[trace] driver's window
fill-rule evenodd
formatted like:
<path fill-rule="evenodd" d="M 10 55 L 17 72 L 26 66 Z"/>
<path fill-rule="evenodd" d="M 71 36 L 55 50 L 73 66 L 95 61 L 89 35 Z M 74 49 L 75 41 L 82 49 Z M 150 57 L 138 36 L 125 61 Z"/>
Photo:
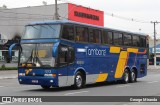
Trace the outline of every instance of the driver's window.
<path fill-rule="evenodd" d="M 67 57 L 68 47 L 65 45 L 60 45 L 59 50 L 59 55 L 58 53 L 59 57 L 59 66 L 62 66 L 67 64 Z"/>
<path fill-rule="evenodd" d="M 67 60 L 69 63 L 73 63 L 75 59 L 75 55 L 74 48 L 72 47 L 67 48 L 70 49 L 68 51 L 68 55 Z"/>
<path fill-rule="evenodd" d="M 66 65 L 74 62 L 74 51 L 73 47 L 70 47 L 66 45 L 60 45 L 59 50 L 58 57 L 59 55 L 58 59 L 59 57 L 59 66 L 65 66 Z"/>

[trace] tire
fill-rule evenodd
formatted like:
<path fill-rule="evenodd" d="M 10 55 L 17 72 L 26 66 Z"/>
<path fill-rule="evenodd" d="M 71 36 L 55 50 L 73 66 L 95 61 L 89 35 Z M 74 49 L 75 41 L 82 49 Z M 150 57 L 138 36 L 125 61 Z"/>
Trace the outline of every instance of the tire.
<path fill-rule="evenodd" d="M 79 89 L 83 87 L 84 87 L 85 84 L 84 77 L 81 72 L 78 71 L 75 76 L 74 81 L 74 88 Z"/>
<path fill-rule="evenodd" d="M 123 75 L 123 83 L 125 84 L 129 83 L 129 81 L 130 75 L 128 70 L 126 68 Z"/>
<path fill-rule="evenodd" d="M 136 73 L 134 69 L 133 68 L 130 76 L 130 82 L 132 83 L 137 81 L 137 78 Z"/>
<path fill-rule="evenodd" d="M 45 89 L 50 89 L 50 86 L 45 86 L 41 85 L 42 88 Z"/>

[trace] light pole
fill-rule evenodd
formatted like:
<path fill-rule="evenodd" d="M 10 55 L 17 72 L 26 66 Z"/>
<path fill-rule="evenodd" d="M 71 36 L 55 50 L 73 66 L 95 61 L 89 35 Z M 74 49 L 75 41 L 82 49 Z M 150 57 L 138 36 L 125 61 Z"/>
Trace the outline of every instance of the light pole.
<path fill-rule="evenodd" d="M 55 20 L 59 20 L 58 10 L 57 1 L 58 0 L 55 0 L 55 14 L 54 18 Z"/>
<path fill-rule="evenodd" d="M 156 24 L 160 23 L 160 22 L 154 21 L 156 22 L 150 22 L 154 24 L 154 65 L 156 68 Z"/>

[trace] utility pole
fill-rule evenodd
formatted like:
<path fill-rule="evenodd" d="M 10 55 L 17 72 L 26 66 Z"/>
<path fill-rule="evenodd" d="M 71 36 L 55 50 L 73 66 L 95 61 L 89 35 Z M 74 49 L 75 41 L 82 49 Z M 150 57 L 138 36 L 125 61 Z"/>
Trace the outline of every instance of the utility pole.
<path fill-rule="evenodd" d="M 154 65 L 156 68 L 156 24 L 160 23 L 160 22 L 154 21 L 156 22 L 150 22 L 154 24 Z"/>
<path fill-rule="evenodd" d="M 55 14 L 54 18 L 55 20 L 59 20 L 58 9 L 58 5 L 57 7 L 58 3 L 57 5 L 57 0 L 55 0 Z"/>

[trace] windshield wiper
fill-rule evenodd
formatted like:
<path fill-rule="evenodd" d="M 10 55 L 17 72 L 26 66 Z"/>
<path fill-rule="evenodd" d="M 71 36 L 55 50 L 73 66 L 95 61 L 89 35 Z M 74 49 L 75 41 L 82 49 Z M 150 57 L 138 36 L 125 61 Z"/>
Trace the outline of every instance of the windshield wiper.
<path fill-rule="evenodd" d="M 37 45 L 36 45 L 34 50 L 32 49 L 31 55 L 30 56 L 26 62 L 25 61 L 25 65 L 26 67 L 27 63 L 30 63 L 34 66 L 39 67 L 43 65 L 38 56 L 38 54 Z M 34 55 L 33 53 L 34 52 Z"/>
<path fill-rule="evenodd" d="M 25 67 L 30 60 L 32 64 L 34 63 L 32 63 L 33 55 L 33 48 L 30 56 L 26 62 L 25 63 Z"/>
<path fill-rule="evenodd" d="M 38 67 L 39 67 L 43 65 L 39 58 L 37 46 L 36 44 L 34 55 L 33 62 L 37 68 Z"/>

